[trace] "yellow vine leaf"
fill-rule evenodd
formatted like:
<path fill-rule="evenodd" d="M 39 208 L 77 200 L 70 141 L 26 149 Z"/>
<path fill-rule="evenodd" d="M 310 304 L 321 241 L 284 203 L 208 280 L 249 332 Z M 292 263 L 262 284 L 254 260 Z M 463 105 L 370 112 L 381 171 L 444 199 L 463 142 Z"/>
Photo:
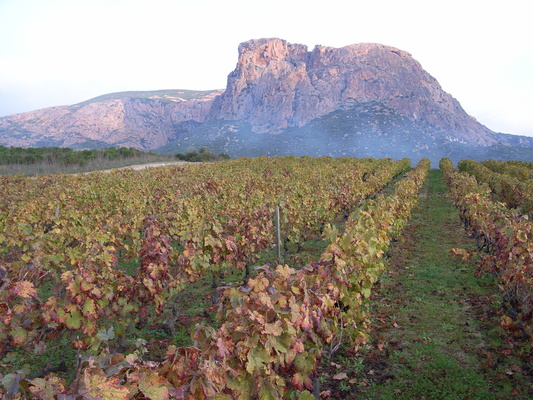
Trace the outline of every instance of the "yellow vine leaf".
<path fill-rule="evenodd" d="M 57 394 L 62 393 L 65 389 L 64 384 L 64 380 L 57 377 L 57 376 L 50 375 L 44 378 L 37 378 L 30 381 L 30 385 L 29 389 L 32 394 L 43 400 L 54 400 L 57 398 Z"/>
<path fill-rule="evenodd" d="M 20 281 L 13 284 L 11 289 L 12 293 L 16 294 L 18 296 L 25 298 L 29 298 L 37 296 L 37 291 L 34 286 L 32 282 L 26 281 Z"/>
<path fill-rule="evenodd" d="M 139 385 L 139 390 L 148 398 L 154 400 L 169 400 L 169 393 L 168 389 L 165 385 L 166 381 L 163 377 L 159 377 L 157 373 L 143 373 L 141 377 Z"/>
<path fill-rule="evenodd" d="M 118 377 L 106 378 L 105 376 L 97 375 L 92 375 L 89 370 L 86 370 L 83 379 L 83 384 L 84 388 L 79 392 L 84 392 L 85 398 L 107 400 L 124 400 L 128 399 L 129 390 L 127 388 L 120 386 L 120 380 Z"/>

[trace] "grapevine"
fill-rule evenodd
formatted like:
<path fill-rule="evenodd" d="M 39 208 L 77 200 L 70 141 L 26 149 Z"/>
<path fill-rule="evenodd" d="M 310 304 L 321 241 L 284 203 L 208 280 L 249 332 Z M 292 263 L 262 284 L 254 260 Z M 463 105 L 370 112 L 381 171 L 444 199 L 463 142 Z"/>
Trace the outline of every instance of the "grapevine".
<path fill-rule="evenodd" d="M 473 176 L 465 173 L 461 173 L 453 165 L 449 159 L 443 159 L 440 164 L 450 188 L 453 201 L 459 209 L 466 227 L 478 241 L 478 246 L 483 252 L 481 263 L 481 268 L 497 277 L 499 286 L 504 291 L 504 305 L 508 313 L 502 317 L 502 325 L 513 330 L 521 330 L 530 335 L 533 331 L 533 301 L 531 294 L 533 287 L 533 224 L 527 215 L 521 215 L 518 210 L 510 209 L 503 203 L 492 201 L 490 188 L 484 183 L 479 184 Z"/>
<path fill-rule="evenodd" d="M 5 394 L 43 398 L 51 394 L 67 399 L 75 396 L 114 398 L 202 398 L 267 397 L 308 398 L 316 388 L 316 369 L 323 355 L 348 338 L 355 347 L 365 342 L 368 319 L 365 303 L 378 276 L 386 268 L 382 258 L 392 238 L 400 232 L 408 218 L 430 163 L 424 160 L 396 184 L 394 194 L 386 197 L 378 193 L 387 183 L 409 167 L 409 160 L 339 159 L 317 159 L 288 157 L 281 159 L 245 159 L 208 166 L 170 167 L 148 172 L 118 171 L 110 174 L 96 173 L 83 176 L 48 176 L 35 178 L 3 177 L 5 195 L 0 204 L 0 282 L 0 352 L 18 348 L 40 353 L 48 346 L 47 337 L 72 338 L 72 346 L 84 355 L 78 360 L 78 372 L 72 385 L 52 373 L 36 379 L 12 371 L 1 378 Z M 120 350 L 129 333 L 152 316 L 160 315 L 186 287 L 186 283 L 210 276 L 218 279 L 235 270 L 243 271 L 245 280 L 221 288 L 216 327 L 200 326 L 194 334 L 194 346 L 185 348 L 169 346 L 162 361 L 143 360 L 141 351 L 124 354 Z M 256 267 L 255 276 L 249 273 L 259 254 L 273 245 L 272 218 L 274 205 L 280 205 L 283 211 L 282 230 L 284 238 L 297 243 L 323 233 L 331 243 L 320 259 L 299 270 L 286 265 Z M 336 217 L 348 215 L 347 230 L 342 234 L 328 226 Z M 348 306 L 345 310 L 338 308 L 339 301 Z"/>

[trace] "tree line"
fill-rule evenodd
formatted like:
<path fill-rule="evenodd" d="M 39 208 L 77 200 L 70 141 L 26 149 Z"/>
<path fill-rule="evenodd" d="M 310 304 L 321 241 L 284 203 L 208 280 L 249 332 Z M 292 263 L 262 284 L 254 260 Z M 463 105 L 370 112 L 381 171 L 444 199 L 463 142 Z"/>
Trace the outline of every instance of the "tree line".
<path fill-rule="evenodd" d="M 19 164 L 30 165 L 28 164 L 44 163 L 68 165 L 84 165 L 91 160 L 102 159 L 114 160 L 120 158 L 127 158 L 136 157 L 147 154 L 137 149 L 121 147 L 117 148 L 113 147 L 108 148 L 85 150 L 74 150 L 70 148 L 48 147 L 31 147 L 29 148 L 0 146 L 0 165 Z"/>
<path fill-rule="evenodd" d="M 200 162 L 219 161 L 228 160 L 232 158 L 227 154 L 223 153 L 216 154 L 209 151 L 203 146 L 198 152 L 194 151 L 188 152 L 184 154 L 178 153 L 175 155 L 179 160 L 193 162 Z"/>
<path fill-rule="evenodd" d="M 133 148 L 119 147 L 117 148 L 113 147 L 97 149 L 75 150 L 70 148 L 50 147 L 28 147 L 30 148 L 0 146 L 0 165 L 8 165 L 17 164 L 28 165 L 40 163 L 57 164 L 69 166 L 72 165 L 85 165 L 92 160 L 110 160 L 139 157 L 146 155 L 156 155 L 152 152 L 146 152 Z M 179 153 L 175 155 L 176 159 L 192 162 L 202 162 L 228 160 L 232 157 L 224 153 L 214 154 L 203 147 L 198 151 L 192 151 L 185 154 Z"/>

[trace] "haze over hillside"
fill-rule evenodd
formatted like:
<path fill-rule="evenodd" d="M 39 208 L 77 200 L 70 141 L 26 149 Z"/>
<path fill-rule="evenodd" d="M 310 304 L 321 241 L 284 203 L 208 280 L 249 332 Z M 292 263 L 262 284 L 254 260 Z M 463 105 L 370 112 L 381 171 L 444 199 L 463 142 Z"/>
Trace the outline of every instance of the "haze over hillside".
<path fill-rule="evenodd" d="M 495 133 L 465 113 L 459 102 L 443 90 L 437 81 L 406 51 L 379 44 L 366 43 L 337 48 L 317 46 L 310 51 L 305 45 L 289 43 L 280 39 L 257 39 L 240 44 L 237 67 L 229 75 L 226 89 L 200 92 L 183 90 L 142 92 L 125 92 L 101 96 L 73 106 L 54 107 L 0 118 L 0 144 L 10 146 L 61 146 L 79 148 L 122 146 L 165 152 L 184 152 L 205 146 L 216 152 L 222 151 L 234 156 L 287 155 L 337 156 L 410 158 L 414 160 L 427 156 L 434 161 L 445 156 L 453 159 L 470 158 L 498 158 L 533 159 L 533 138 Z"/>

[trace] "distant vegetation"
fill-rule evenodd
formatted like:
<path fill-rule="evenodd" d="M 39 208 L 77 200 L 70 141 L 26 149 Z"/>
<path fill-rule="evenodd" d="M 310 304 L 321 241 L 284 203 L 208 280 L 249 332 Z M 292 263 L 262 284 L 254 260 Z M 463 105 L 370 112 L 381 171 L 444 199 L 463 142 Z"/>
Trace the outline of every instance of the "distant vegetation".
<path fill-rule="evenodd" d="M 210 152 L 203 146 L 197 153 L 196 151 L 185 153 L 187 154 L 177 153 L 175 157 L 182 161 L 197 162 L 202 162 L 217 161 L 228 160 L 232 158 L 228 154 L 222 153 L 217 154 Z"/>
<path fill-rule="evenodd" d="M 11 147 L 0 146 L 0 174 L 13 174 L 36 175 L 58 173 L 75 173 L 96 170 L 114 168 L 136 164 L 166 161 L 172 161 L 175 157 L 162 155 L 151 152 L 144 152 L 134 148 L 116 147 L 86 150 L 74 150 L 70 148 L 48 147 L 31 148 Z"/>
<path fill-rule="evenodd" d="M 101 159 L 114 160 L 118 158 L 126 158 L 139 157 L 143 152 L 133 148 L 126 148 L 122 147 L 118 148 L 108 148 L 78 151 L 68 148 L 50 147 L 28 148 L 0 146 L 0 165 L 17 164 L 33 164 L 42 162 L 53 163 L 58 163 L 64 165 L 84 165 L 92 160 Z"/>

